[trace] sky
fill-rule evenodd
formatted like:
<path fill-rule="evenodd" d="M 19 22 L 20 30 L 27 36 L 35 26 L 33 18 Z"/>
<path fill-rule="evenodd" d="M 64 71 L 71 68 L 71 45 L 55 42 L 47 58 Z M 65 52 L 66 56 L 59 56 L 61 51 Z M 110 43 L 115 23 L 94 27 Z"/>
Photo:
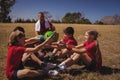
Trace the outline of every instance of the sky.
<path fill-rule="evenodd" d="M 105 16 L 109 16 L 117 14 L 120 15 L 120 0 L 16 0 L 16 1 L 15 5 L 11 8 L 11 11 L 10 16 L 11 16 L 13 20 L 17 18 L 32 19 L 37 19 L 37 16 L 38 12 L 43 11 L 49 11 L 52 16 L 54 16 L 51 18 L 58 20 L 56 19 L 60 19 L 68 12 L 80 12 L 87 18 L 92 22 L 95 22 L 96 20 L 100 20 L 101 18 Z"/>

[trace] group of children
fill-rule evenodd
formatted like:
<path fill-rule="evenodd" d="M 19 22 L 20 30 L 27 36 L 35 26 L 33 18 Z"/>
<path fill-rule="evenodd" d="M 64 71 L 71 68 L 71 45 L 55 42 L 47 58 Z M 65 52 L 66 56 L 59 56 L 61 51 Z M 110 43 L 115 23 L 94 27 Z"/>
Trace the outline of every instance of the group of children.
<path fill-rule="evenodd" d="M 51 38 L 52 37 L 48 37 L 45 41 L 40 44 L 39 44 L 34 47 L 29 47 L 25 46 L 25 44 L 30 43 L 31 40 L 25 38 L 25 32 L 23 28 L 21 27 L 16 27 L 12 32 L 9 37 L 8 45 L 8 49 L 6 67 L 6 74 L 8 79 L 11 80 L 20 80 L 25 77 L 34 77 L 44 75 L 57 75 L 61 69 L 62 70 L 63 70 L 79 61 L 81 59 L 84 63 L 86 67 L 87 70 L 93 71 L 100 70 L 100 69 L 102 65 L 102 60 L 101 53 L 99 48 L 99 44 L 97 39 L 99 34 L 97 31 L 91 30 L 85 32 L 85 42 L 79 45 L 78 46 L 77 42 L 74 37 L 74 30 L 72 27 L 68 27 L 62 32 L 64 32 L 64 36 L 63 37 L 60 41 L 56 42 L 49 42 Z M 62 58 L 66 57 L 67 59 L 58 65 L 51 63 L 47 63 L 39 59 L 34 53 L 36 53 L 43 48 L 52 48 L 54 49 L 49 57 L 48 61 L 49 60 L 57 60 L 58 58 Z M 24 64 L 25 62 L 30 59 L 34 61 L 38 64 L 40 68 L 39 70 L 35 70 L 24 68 Z M 55 69 L 51 70 L 49 70 L 53 68 Z M 59 53 L 58 55 L 58 51 L 60 51 Z M 36 40 L 39 41 L 41 40 Z M 33 37 L 32 39 L 34 39 Z"/>

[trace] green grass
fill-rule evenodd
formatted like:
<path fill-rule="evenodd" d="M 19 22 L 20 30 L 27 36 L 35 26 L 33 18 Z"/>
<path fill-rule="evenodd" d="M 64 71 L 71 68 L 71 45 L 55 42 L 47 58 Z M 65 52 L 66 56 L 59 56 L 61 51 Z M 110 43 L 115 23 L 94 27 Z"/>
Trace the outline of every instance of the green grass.
<path fill-rule="evenodd" d="M 102 73 L 94 72 L 89 72 L 85 70 L 80 70 L 81 66 L 77 65 L 73 65 L 72 67 L 68 68 L 67 72 L 63 73 L 62 73 L 59 75 L 58 76 L 45 78 L 45 80 L 120 80 L 120 47 L 120 25 L 89 25 L 71 24 L 54 24 L 56 28 L 56 31 L 59 33 L 60 37 L 59 39 L 62 38 L 63 34 L 63 29 L 66 27 L 70 26 L 74 27 L 75 31 L 75 37 L 78 42 L 78 43 L 82 43 L 84 40 L 84 33 L 88 30 L 92 29 L 97 30 L 100 34 L 99 41 L 102 54 L 103 60 L 103 66 L 104 66 L 101 72 Z M 35 36 L 34 31 L 34 24 L 28 23 L 15 23 L 7 24 L 0 23 L 0 80 L 7 80 L 6 76 L 5 75 L 5 63 L 7 51 L 7 45 L 8 37 L 10 33 L 16 26 L 20 26 L 24 27 L 24 28 L 26 32 L 26 36 L 29 37 Z"/>

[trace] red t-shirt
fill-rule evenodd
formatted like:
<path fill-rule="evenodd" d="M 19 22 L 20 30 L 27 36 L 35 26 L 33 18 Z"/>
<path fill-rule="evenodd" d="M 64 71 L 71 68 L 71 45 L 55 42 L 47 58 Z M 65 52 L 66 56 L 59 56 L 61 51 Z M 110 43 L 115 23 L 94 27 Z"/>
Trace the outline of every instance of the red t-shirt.
<path fill-rule="evenodd" d="M 8 46 L 7 60 L 6 63 L 6 75 L 10 80 L 11 78 L 14 73 L 14 71 L 19 69 L 21 62 L 22 57 L 24 52 L 25 52 L 26 48 L 25 47 L 17 46 Z"/>
<path fill-rule="evenodd" d="M 64 43 L 68 44 L 67 49 L 71 50 L 72 48 L 72 47 L 68 45 L 72 45 L 77 46 L 77 42 L 74 37 L 68 38 L 64 37 L 62 40 Z"/>
<path fill-rule="evenodd" d="M 88 56 L 93 60 L 96 61 L 97 65 L 96 64 L 97 69 L 101 69 L 100 68 L 102 65 L 102 61 L 101 52 L 98 45 L 98 47 L 97 47 L 95 42 L 90 43 L 89 44 L 87 40 L 85 43 L 84 41 L 84 45 L 87 51 Z M 97 54 L 96 52 L 97 50 Z"/>

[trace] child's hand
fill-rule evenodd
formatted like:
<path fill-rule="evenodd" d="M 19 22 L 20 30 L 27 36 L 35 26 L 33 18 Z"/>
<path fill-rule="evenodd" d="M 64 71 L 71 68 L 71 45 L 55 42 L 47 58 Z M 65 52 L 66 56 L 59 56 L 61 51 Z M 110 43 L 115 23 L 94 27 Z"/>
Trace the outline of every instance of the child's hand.
<path fill-rule="evenodd" d="M 46 48 L 50 48 L 51 47 L 50 44 L 45 44 L 44 47 Z"/>
<path fill-rule="evenodd" d="M 59 44 L 58 45 L 58 49 L 62 49 L 66 48 L 66 44 L 65 43 L 61 43 Z"/>
<path fill-rule="evenodd" d="M 75 46 L 73 45 L 68 44 L 67 47 L 75 48 Z"/>

